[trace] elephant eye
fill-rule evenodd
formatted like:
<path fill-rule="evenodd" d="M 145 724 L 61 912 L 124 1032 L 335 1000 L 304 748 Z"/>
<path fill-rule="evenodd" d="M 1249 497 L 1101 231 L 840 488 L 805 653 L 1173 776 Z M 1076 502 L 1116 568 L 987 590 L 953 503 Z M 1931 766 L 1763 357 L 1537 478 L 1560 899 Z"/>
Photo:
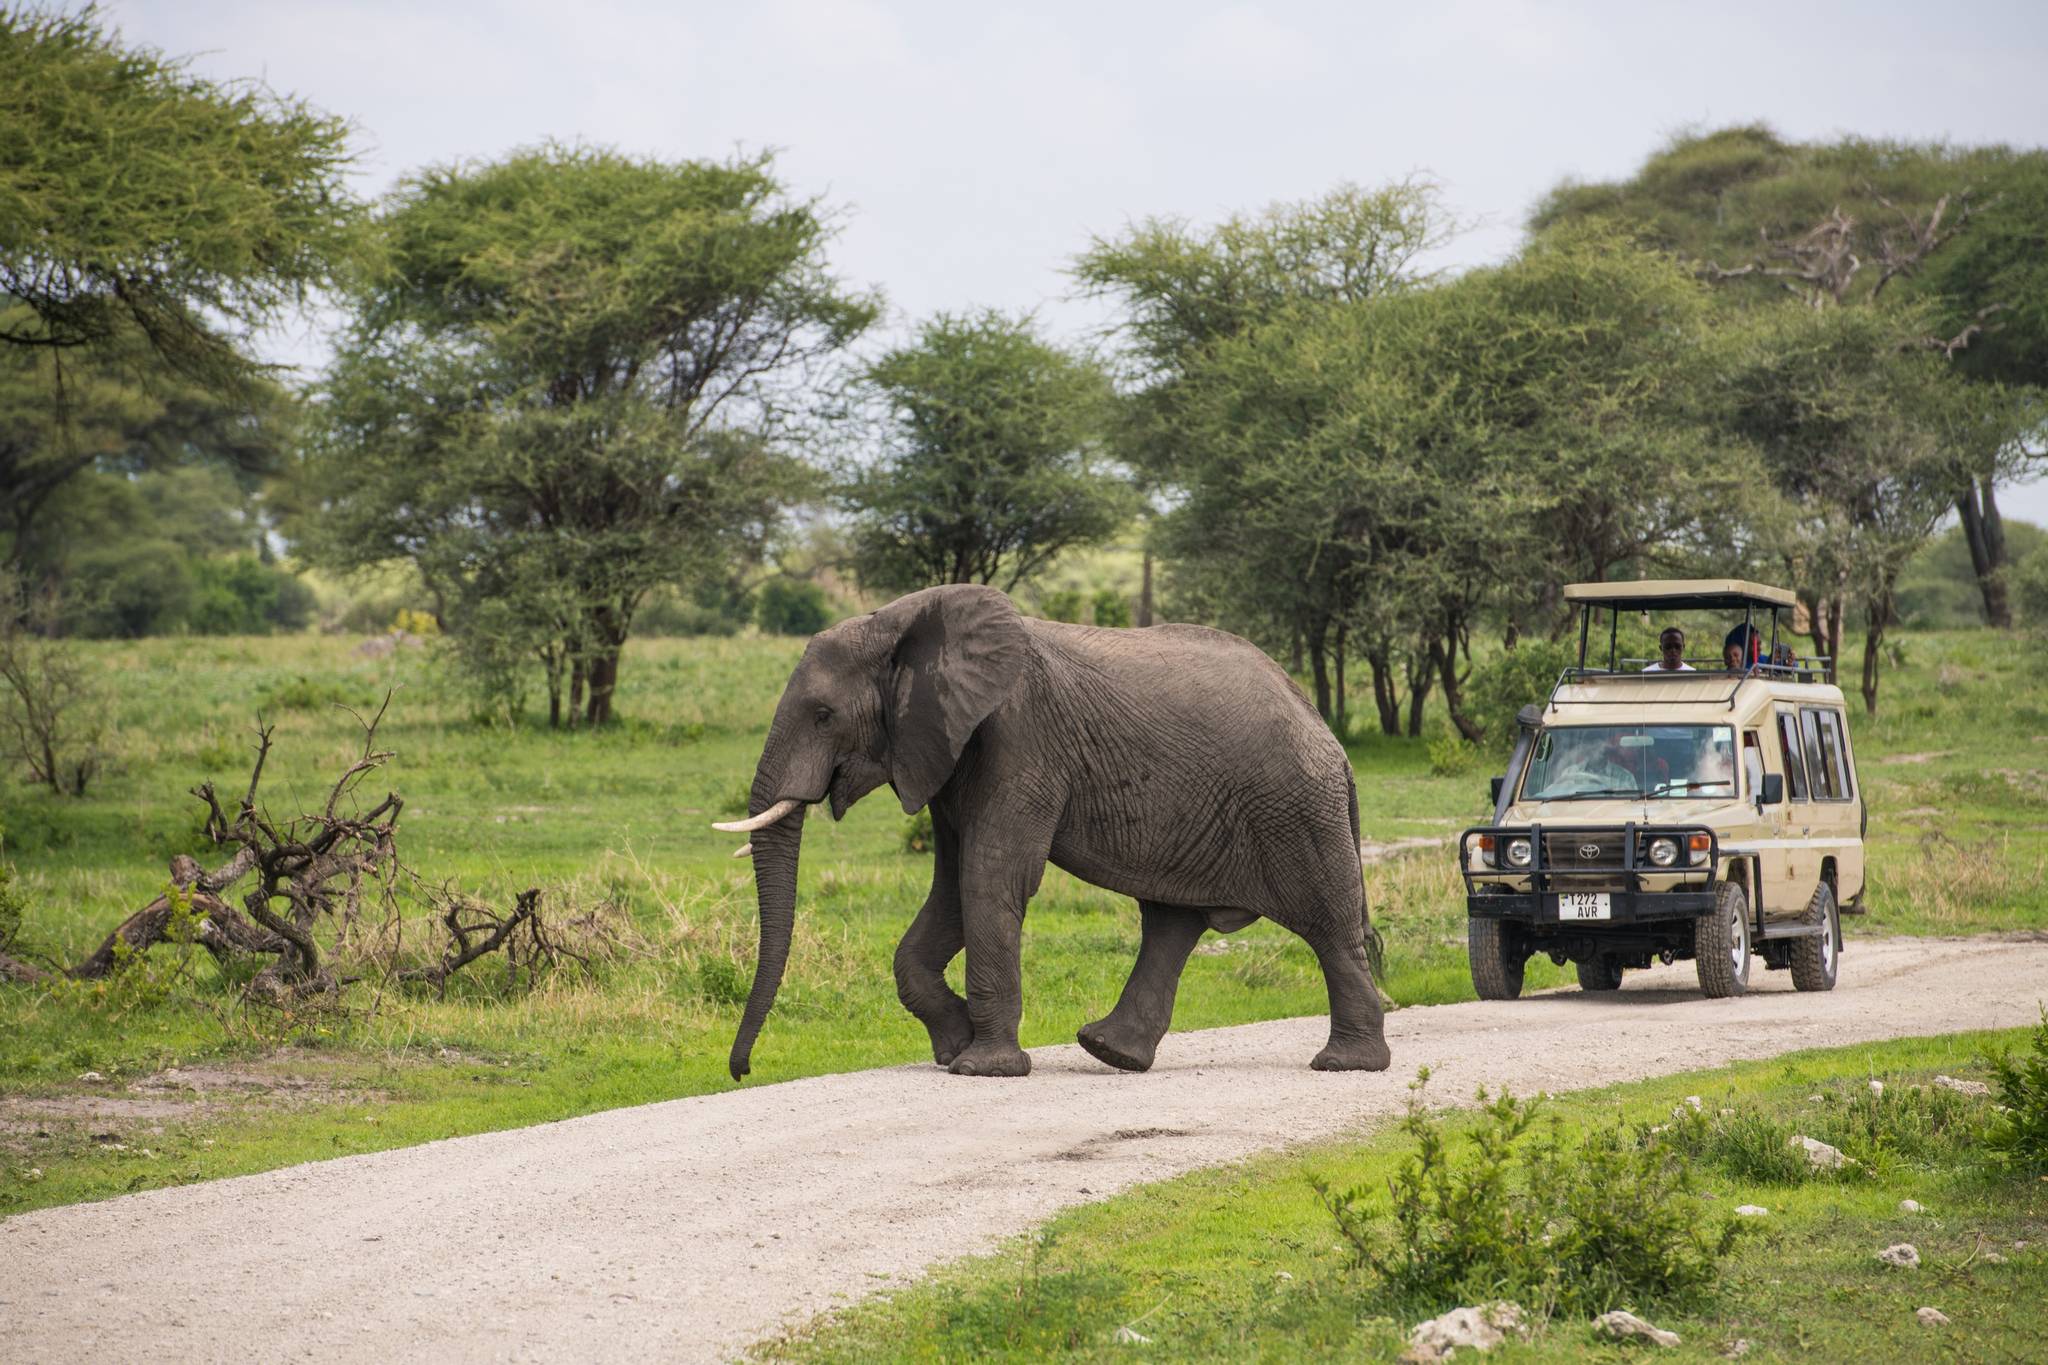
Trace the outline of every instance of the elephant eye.
<path fill-rule="evenodd" d="M 815 711 L 815 723 L 821 727 L 829 724 L 833 717 L 833 710 L 828 706 L 820 705 Z"/>

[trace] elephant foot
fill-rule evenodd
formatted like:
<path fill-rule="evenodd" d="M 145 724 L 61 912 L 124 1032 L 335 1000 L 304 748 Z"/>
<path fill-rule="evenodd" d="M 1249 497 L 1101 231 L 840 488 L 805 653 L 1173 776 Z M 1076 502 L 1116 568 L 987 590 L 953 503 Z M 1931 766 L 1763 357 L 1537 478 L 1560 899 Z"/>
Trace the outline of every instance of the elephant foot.
<path fill-rule="evenodd" d="M 1311 1064 L 1313 1069 L 1325 1071 L 1385 1071 L 1390 1065 L 1390 1051 L 1383 1039 L 1338 1041 L 1334 1040 L 1315 1056 Z"/>
<path fill-rule="evenodd" d="M 1149 1039 L 1131 1029 L 1119 1029 L 1109 1020 L 1100 1020 L 1082 1027 L 1077 1034 L 1078 1044 L 1092 1056 L 1108 1065 L 1125 1071 L 1144 1072 L 1150 1068 L 1155 1058 L 1157 1039 Z"/>
<path fill-rule="evenodd" d="M 948 1068 L 953 1075 L 1021 1077 L 1031 1072 L 1031 1062 L 1027 1053 L 1015 1045 L 975 1042 L 957 1055 Z"/>
<path fill-rule="evenodd" d="M 964 1004 L 934 1020 L 925 1021 L 931 1042 L 935 1063 L 940 1066 L 949 1066 L 963 1053 L 969 1049 L 973 1041 L 973 1028 Z"/>

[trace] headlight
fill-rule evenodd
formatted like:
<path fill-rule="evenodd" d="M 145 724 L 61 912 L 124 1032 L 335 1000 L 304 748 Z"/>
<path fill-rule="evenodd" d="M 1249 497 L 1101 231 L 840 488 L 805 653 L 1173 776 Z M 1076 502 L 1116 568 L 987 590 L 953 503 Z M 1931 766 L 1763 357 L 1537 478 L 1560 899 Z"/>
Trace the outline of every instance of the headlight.
<path fill-rule="evenodd" d="M 1530 841 L 1524 837 L 1509 841 L 1506 850 L 1506 858 L 1510 866 L 1519 868 L 1529 866 L 1532 858 L 1532 850 Z"/>
<path fill-rule="evenodd" d="M 1669 838 L 1656 838 L 1649 843 L 1648 854 L 1650 862 L 1660 868 L 1668 868 L 1676 863 L 1678 856 L 1678 848 L 1676 842 Z"/>

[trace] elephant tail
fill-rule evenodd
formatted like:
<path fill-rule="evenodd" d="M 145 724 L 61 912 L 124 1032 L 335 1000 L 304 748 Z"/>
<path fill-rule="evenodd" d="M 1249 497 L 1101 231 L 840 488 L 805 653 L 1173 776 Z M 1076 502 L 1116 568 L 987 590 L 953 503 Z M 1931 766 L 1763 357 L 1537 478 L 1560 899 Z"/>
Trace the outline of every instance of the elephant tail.
<path fill-rule="evenodd" d="M 1360 866 L 1359 916 L 1370 970 L 1376 984 L 1384 980 L 1384 944 L 1371 920 L 1361 861 Z M 1347 784 L 1351 841 L 1355 856 L 1360 847 L 1361 834 L 1355 776 Z"/>

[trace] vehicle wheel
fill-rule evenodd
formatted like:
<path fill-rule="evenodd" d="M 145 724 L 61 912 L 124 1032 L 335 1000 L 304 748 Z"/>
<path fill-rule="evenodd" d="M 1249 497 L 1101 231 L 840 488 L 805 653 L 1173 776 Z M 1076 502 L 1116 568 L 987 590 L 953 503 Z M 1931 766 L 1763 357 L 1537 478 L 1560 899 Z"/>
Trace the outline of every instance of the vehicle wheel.
<path fill-rule="evenodd" d="M 1591 960 L 1577 963 L 1578 981 L 1581 989 L 1587 991 L 1615 991 L 1621 987 L 1623 975 L 1623 968 L 1618 958 L 1603 954 Z"/>
<path fill-rule="evenodd" d="M 1832 887 L 1825 880 L 1818 885 L 1808 917 L 1815 920 L 1823 927 L 1819 936 L 1792 940 L 1789 945 L 1791 974 L 1796 989 L 1803 991 L 1825 991 L 1833 989 L 1837 979 L 1839 954 L 1837 944 L 1839 911 Z"/>
<path fill-rule="evenodd" d="M 1481 1000 L 1510 1000 L 1518 998 L 1522 989 L 1528 950 L 1519 927 L 1501 920 L 1468 918 L 1468 948 L 1471 975 L 1476 992 Z"/>
<path fill-rule="evenodd" d="M 1717 885 L 1715 909 L 1695 922 L 1696 967 L 1702 991 L 1709 998 L 1737 997 L 1746 991 L 1751 966 L 1751 934 L 1747 898 L 1740 884 L 1725 880 Z"/>

